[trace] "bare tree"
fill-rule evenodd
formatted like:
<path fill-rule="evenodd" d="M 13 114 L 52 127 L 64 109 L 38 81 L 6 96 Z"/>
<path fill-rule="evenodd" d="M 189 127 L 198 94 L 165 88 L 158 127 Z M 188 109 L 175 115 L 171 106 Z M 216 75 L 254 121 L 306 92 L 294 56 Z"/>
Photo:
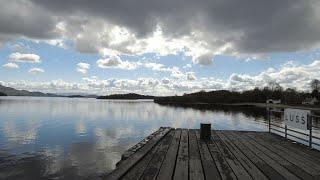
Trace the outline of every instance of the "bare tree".
<path fill-rule="evenodd" d="M 281 88 L 280 84 L 275 81 L 271 81 L 268 83 L 268 87 L 267 85 L 268 89 L 270 89 L 272 91 L 282 91 L 282 86 Z"/>
<path fill-rule="evenodd" d="M 320 81 L 317 79 L 313 79 L 311 82 L 311 88 L 312 90 L 316 90 L 319 91 L 320 87 Z"/>

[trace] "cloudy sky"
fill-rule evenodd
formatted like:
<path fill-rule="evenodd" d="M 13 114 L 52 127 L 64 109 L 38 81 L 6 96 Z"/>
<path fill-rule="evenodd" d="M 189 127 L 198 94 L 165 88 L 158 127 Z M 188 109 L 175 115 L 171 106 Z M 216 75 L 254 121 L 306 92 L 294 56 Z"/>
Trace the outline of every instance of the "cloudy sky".
<path fill-rule="evenodd" d="M 160 1 L 146 0 L 53 0 L 0 0 L 0 64 L 0 84 L 26 90 L 60 93 L 67 92 L 78 92 L 104 94 L 133 92 L 160 95 L 171 95 L 202 90 L 230 89 L 239 91 L 263 86 L 273 80 L 285 87 L 293 87 L 299 90 L 309 90 L 309 82 L 314 78 L 320 78 L 320 3 L 315 0 L 257 0 L 253 1 L 249 0 L 236 1 L 232 0 L 204 0 L 200 2 L 191 0 L 164 0 Z"/>

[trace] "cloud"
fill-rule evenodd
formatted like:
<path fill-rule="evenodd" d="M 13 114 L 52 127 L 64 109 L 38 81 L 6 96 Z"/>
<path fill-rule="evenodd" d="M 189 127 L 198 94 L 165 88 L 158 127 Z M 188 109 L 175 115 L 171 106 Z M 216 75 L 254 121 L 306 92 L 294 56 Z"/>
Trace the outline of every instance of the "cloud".
<path fill-rule="evenodd" d="M 12 41 L 18 38 L 41 39 L 50 39 L 59 35 L 55 32 L 55 28 L 57 19 L 49 13 L 44 9 L 27 0 L 16 0 L 10 1 L 0 0 L 0 4 L 5 4 L 5 7 L 1 7 L 0 12 L 0 44 L 8 41 Z"/>
<path fill-rule="evenodd" d="M 32 74 L 37 74 L 42 73 L 45 71 L 43 69 L 39 68 L 31 68 L 28 72 Z"/>
<path fill-rule="evenodd" d="M 81 62 L 77 64 L 77 71 L 83 74 L 87 74 L 87 72 L 90 68 L 90 64 Z"/>
<path fill-rule="evenodd" d="M 240 90 L 244 90 L 251 89 L 255 87 L 262 87 L 267 85 L 271 81 L 275 81 L 285 88 L 296 88 L 299 90 L 303 90 L 305 91 L 310 90 L 310 84 L 311 80 L 320 77 L 320 60 L 316 60 L 309 64 L 297 65 L 290 63 L 286 63 L 278 69 L 270 68 L 256 75 L 240 74 L 232 74 L 229 79 L 229 83 L 228 87 Z"/>
<path fill-rule="evenodd" d="M 184 77 L 184 75 L 180 70 L 178 67 L 173 67 L 171 71 L 171 75 L 170 76 L 177 79 Z"/>
<path fill-rule="evenodd" d="M 11 69 L 18 69 L 19 67 L 17 64 L 13 63 L 7 63 L 1 66 L 3 66 L 3 67 Z"/>
<path fill-rule="evenodd" d="M 21 42 L 17 42 L 17 43 L 12 44 L 11 47 L 10 47 L 13 52 L 18 52 L 22 53 L 27 52 L 33 50 L 26 44 Z"/>
<path fill-rule="evenodd" d="M 169 84 L 170 82 L 171 81 L 167 78 L 164 78 L 160 81 L 164 84 Z"/>
<path fill-rule="evenodd" d="M 162 77 L 161 79 L 145 77 L 134 79 L 121 79 L 117 78 L 101 79 L 96 76 L 88 77 L 84 77 L 82 82 L 74 83 L 60 79 L 52 81 L 41 82 L 25 81 L 0 82 L 3 85 L 26 90 L 49 92 L 79 92 L 101 94 L 128 93 L 132 92 L 144 94 L 161 95 L 170 95 L 188 93 L 203 90 L 209 91 L 225 89 L 226 90 L 235 90 L 240 91 L 252 89 L 256 87 L 261 88 L 265 86 L 271 81 L 275 81 L 285 88 L 296 88 L 297 90 L 310 91 L 310 84 L 311 80 L 320 77 L 320 60 L 315 60 L 309 64 L 301 64 L 285 63 L 279 69 L 271 68 L 267 69 L 257 74 L 231 74 L 227 79 L 220 79 L 212 77 L 195 77 L 194 72 L 188 72 L 184 74 L 179 78 L 171 77 Z"/>
<path fill-rule="evenodd" d="M 59 0 L 14 0 L 10 1 L 0 0 L 5 5 L 0 8 L 0 44 L 21 38 L 45 41 L 52 44 L 62 45 L 61 39 L 71 40 L 75 45 L 76 50 L 86 53 L 98 53 L 102 55 L 138 55 L 148 53 L 155 53 L 162 56 L 173 54 L 181 54 L 192 57 L 193 63 L 204 65 L 211 64 L 213 57 L 218 54 L 237 56 L 254 56 L 267 53 L 311 50 L 320 47 L 320 39 L 319 8 L 320 2 L 313 0 L 300 1 L 296 0 L 284 0 L 280 2 L 276 0 L 265 1 L 259 0 L 253 2 L 249 0 L 240 1 L 226 0 L 222 1 L 218 0 L 204 1 L 197 3 L 191 0 L 181 1 L 176 0 L 152 1 L 143 0 L 133 3 L 129 0 L 111 1 L 102 1 L 98 0 L 86 1 L 71 0 L 67 1 Z"/>
<path fill-rule="evenodd" d="M 17 62 L 32 63 L 38 63 L 42 62 L 40 60 L 40 56 L 35 54 L 24 54 L 18 52 L 10 54 L 9 59 L 11 61 Z"/>
<path fill-rule="evenodd" d="M 137 65 L 134 63 L 127 61 L 123 61 L 117 56 L 113 56 L 105 59 L 100 59 L 96 62 L 98 66 L 98 67 L 106 69 L 108 68 L 113 69 L 133 70 L 137 68 Z"/>
<path fill-rule="evenodd" d="M 194 64 L 198 64 L 202 65 L 206 66 L 204 65 L 208 65 L 212 64 L 213 55 L 209 53 L 205 54 L 204 54 L 197 57 L 194 57 L 193 62 Z"/>
<path fill-rule="evenodd" d="M 192 81 L 197 79 L 194 72 L 187 72 L 186 75 L 188 80 Z"/>
<path fill-rule="evenodd" d="M 154 71 L 167 71 L 167 69 L 166 67 L 165 69 L 163 64 L 155 63 L 144 63 L 143 66 L 147 68 L 149 68 Z"/>

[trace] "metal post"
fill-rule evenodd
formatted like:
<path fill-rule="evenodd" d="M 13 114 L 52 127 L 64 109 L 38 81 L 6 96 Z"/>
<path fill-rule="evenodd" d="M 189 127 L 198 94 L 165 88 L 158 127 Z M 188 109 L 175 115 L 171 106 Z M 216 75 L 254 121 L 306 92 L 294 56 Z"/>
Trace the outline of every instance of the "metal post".
<path fill-rule="evenodd" d="M 287 125 L 285 125 L 285 138 L 287 138 Z"/>
<path fill-rule="evenodd" d="M 270 109 L 268 109 L 268 117 L 269 129 L 269 133 L 271 133 L 271 124 L 270 113 Z"/>
<path fill-rule="evenodd" d="M 307 119 L 308 124 L 309 134 L 309 148 L 312 148 L 312 117 L 308 115 L 308 121 Z"/>

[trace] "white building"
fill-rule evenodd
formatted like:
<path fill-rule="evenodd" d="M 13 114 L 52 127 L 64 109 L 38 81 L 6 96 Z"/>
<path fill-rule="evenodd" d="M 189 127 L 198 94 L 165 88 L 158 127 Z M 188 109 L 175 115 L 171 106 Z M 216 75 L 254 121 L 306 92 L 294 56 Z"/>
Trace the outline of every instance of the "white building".
<path fill-rule="evenodd" d="M 316 100 L 318 99 L 314 97 L 312 98 L 306 98 L 302 103 L 302 104 L 307 105 L 314 105 L 320 101 Z"/>
<path fill-rule="evenodd" d="M 267 99 L 266 103 L 275 104 L 281 104 L 281 100 L 279 99 Z"/>

